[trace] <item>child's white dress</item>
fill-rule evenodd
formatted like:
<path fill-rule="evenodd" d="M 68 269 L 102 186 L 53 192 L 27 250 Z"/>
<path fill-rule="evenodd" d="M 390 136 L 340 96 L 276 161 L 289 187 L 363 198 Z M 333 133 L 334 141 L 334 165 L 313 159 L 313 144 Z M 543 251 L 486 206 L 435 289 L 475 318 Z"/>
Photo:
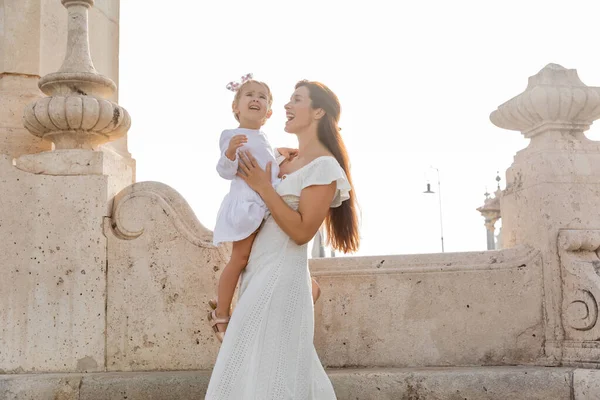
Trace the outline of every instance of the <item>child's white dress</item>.
<path fill-rule="evenodd" d="M 233 161 L 226 157 L 225 153 L 233 136 L 240 135 L 245 135 L 249 141 L 237 151 L 250 151 L 262 169 L 265 169 L 268 162 L 272 162 L 272 184 L 276 185 L 279 181 L 279 167 L 275 158 L 279 156 L 272 148 L 266 136 L 262 131 L 243 128 L 237 128 L 223 131 L 220 138 L 220 144 L 221 156 L 217 165 L 217 170 L 220 176 L 231 181 L 230 190 L 223 200 L 217 218 L 213 235 L 213 243 L 217 245 L 224 242 L 238 241 L 248 237 L 259 228 L 267 212 L 267 208 L 260 196 L 241 179 L 237 176 L 239 156 Z"/>

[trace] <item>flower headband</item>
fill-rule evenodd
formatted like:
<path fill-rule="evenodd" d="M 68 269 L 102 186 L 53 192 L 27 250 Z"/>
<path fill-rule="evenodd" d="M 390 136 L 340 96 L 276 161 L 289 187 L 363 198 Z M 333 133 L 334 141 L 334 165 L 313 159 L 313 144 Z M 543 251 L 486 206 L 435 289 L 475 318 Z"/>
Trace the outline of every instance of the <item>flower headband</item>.
<path fill-rule="evenodd" d="M 242 85 L 253 78 L 253 73 L 249 73 L 241 77 L 241 82 L 235 81 L 229 82 L 226 86 L 227 89 L 233 92 L 234 92 L 238 91 L 241 86 Z"/>

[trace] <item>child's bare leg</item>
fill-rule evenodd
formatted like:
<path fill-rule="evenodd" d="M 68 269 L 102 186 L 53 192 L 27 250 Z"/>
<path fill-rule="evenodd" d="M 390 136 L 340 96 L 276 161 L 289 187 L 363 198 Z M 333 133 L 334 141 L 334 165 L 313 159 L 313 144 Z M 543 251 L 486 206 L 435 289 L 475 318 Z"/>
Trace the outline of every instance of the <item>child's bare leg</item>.
<path fill-rule="evenodd" d="M 312 286 L 312 291 L 313 305 L 319 298 L 321 293 L 320 288 L 320 287 L 314 278 L 311 278 Z"/>
<path fill-rule="evenodd" d="M 254 233 L 247 238 L 233 243 L 232 253 L 230 260 L 224 269 L 219 280 L 216 315 L 220 318 L 229 316 L 230 308 L 232 300 L 239 277 L 242 271 L 247 265 L 252 246 L 256 233 Z M 216 326 L 220 332 L 224 331 L 226 327 L 223 323 Z"/>

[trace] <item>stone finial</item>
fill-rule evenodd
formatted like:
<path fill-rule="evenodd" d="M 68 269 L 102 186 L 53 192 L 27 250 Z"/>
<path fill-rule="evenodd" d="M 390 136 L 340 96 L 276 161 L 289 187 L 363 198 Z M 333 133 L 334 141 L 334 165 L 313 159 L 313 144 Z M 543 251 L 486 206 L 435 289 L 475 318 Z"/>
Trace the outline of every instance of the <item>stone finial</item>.
<path fill-rule="evenodd" d="M 53 141 L 56 149 L 96 149 L 102 144 L 126 135 L 131 123 L 130 117 L 126 110 L 115 103 L 104 98 L 115 93 L 116 85 L 112 80 L 98 73 L 93 66 L 89 49 L 88 22 L 88 8 L 94 5 L 94 0 L 61 0 L 68 11 L 68 39 L 65 59 L 59 71 L 42 77 L 38 84 L 41 90 L 50 97 L 43 98 L 28 105 L 24 113 L 24 125 L 33 135 Z"/>
<path fill-rule="evenodd" d="M 501 217 L 500 201 L 499 198 L 498 193 L 496 193 L 496 197 L 491 198 L 488 196 L 485 200 L 484 205 L 476 209 L 478 210 L 485 219 L 485 226 L 489 231 L 494 232 L 495 228 L 495 224 Z"/>
<path fill-rule="evenodd" d="M 600 117 L 600 88 L 586 86 L 579 78 L 575 69 L 567 69 L 557 64 L 549 64 L 535 75 L 530 77 L 528 85 L 525 91 L 501 105 L 490 116 L 490 120 L 497 126 L 505 129 L 521 131 L 526 138 L 530 138 L 548 130 L 577 132 L 582 132 L 588 129 L 592 122 Z"/>

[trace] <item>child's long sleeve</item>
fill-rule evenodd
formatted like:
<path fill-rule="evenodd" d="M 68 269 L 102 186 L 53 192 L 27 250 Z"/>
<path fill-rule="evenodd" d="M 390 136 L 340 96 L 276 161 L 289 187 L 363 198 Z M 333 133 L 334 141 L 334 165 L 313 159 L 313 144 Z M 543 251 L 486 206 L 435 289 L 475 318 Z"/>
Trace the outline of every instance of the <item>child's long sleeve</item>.
<path fill-rule="evenodd" d="M 220 146 L 221 156 L 217 164 L 217 171 L 221 177 L 225 179 L 230 180 L 234 179 L 237 173 L 238 169 L 238 158 L 237 153 L 234 161 L 230 160 L 225 154 L 232 136 L 232 132 L 227 130 L 222 132 L 220 139 Z"/>

